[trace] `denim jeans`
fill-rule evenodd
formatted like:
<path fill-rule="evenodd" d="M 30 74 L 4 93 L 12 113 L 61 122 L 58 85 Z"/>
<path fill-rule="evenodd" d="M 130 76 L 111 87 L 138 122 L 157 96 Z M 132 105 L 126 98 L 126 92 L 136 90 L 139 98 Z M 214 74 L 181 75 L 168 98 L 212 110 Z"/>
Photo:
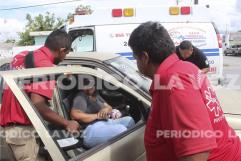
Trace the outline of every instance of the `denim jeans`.
<path fill-rule="evenodd" d="M 133 121 L 132 117 L 127 116 L 118 119 L 112 120 L 114 119 L 109 119 L 106 121 L 99 121 L 95 123 L 88 126 L 87 127 L 84 131 L 83 133 L 84 145 L 90 148 L 102 143 L 103 143 L 117 135 L 125 131 L 129 128 L 133 127 L 135 124 L 134 119 Z"/>

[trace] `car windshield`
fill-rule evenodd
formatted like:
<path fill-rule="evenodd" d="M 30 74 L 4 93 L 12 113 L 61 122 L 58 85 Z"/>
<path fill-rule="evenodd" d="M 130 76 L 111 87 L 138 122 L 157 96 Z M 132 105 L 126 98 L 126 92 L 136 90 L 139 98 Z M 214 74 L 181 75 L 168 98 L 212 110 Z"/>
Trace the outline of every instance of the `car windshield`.
<path fill-rule="evenodd" d="M 149 89 L 151 84 L 151 80 L 149 78 L 145 77 L 140 73 L 139 72 L 134 61 L 132 61 L 124 57 L 120 57 L 122 56 L 118 57 L 107 61 L 105 62 L 110 65 L 120 72 L 126 77 L 134 82 L 138 87 L 147 92 L 149 92 Z"/>

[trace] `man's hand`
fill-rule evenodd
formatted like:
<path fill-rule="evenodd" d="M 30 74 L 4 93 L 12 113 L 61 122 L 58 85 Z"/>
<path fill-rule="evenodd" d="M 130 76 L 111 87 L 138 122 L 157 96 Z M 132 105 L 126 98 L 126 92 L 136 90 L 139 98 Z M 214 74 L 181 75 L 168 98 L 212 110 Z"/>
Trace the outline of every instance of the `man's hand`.
<path fill-rule="evenodd" d="M 70 120 L 72 121 L 68 121 L 68 122 L 65 128 L 66 128 L 67 131 L 72 133 L 77 132 L 80 130 L 80 126 L 78 122 L 76 121 Z"/>

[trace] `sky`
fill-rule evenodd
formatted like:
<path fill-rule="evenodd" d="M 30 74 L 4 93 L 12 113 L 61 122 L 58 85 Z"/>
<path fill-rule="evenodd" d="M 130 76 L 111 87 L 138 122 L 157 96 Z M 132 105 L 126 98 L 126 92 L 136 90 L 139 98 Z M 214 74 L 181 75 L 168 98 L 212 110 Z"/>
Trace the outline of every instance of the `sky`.
<path fill-rule="evenodd" d="M 0 41 L 3 41 L 7 39 L 13 39 L 18 37 L 18 32 L 23 31 L 25 26 L 26 22 L 25 18 L 27 13 L 30 13 L 32 17 L 33 17 L 39 14 L 43 14 L 47 12 L 54 13 L 56 17 L 60 17 L 66 19 L 68 13 L 73 13 L 76 7 L 81 4 L 90 4 L 96 7 L 104 6 L 108 6 L 113 7 L 113 2 L 125 3 L 126 2 L 134 4 L 138 4 L 139 0 L 84 0 L 80 1 L 77 0 L 74 2 L 64 3 L 60 4 L 31 8 L 27 8 L 16 10 L 3 10 L 9 8 L 18 7 L 51 3 L 67 1 L 71 1 L 72 0 L 6 0 L 0 0 Z M 226 30 L 230 31 L 234 31 L 241 30 L 241 0 L 199 0 L 199 5 L 204 5 L 209 4 L 211 12 L 210 19 L 215 22 L 218 28 L 221 32 L 225 32 Z M 165 2 L 171 2 L 171 0 L 144 0 L 146 3 L 150 3 L 150 1 L 154 4 L 159 4 Z M 187 1 L 191 1 L 188 3 L 193 3 L 194 0 L 178 0 L 179 2 Z M 177 0 L 173 0 L 176 3 Z"/>

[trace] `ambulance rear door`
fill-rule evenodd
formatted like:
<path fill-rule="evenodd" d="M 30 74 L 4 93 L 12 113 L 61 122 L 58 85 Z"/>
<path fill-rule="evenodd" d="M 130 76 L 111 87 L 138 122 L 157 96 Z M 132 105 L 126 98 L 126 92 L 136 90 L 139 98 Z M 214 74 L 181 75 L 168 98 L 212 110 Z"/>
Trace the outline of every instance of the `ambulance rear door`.
<path fill-rule="evenodd" d="M 131 50 L 129 46 L 128 47 L 128 42 L 130 35 L 132 32 L 139 24 L 121 24 L 119 25 L 109 25 L 97 26 L 95 27 L 96 39 L 96 47 L 97 51 L 114 52 L 126 57 L 131 60 L 133 60 L 133 58 Z"/>

